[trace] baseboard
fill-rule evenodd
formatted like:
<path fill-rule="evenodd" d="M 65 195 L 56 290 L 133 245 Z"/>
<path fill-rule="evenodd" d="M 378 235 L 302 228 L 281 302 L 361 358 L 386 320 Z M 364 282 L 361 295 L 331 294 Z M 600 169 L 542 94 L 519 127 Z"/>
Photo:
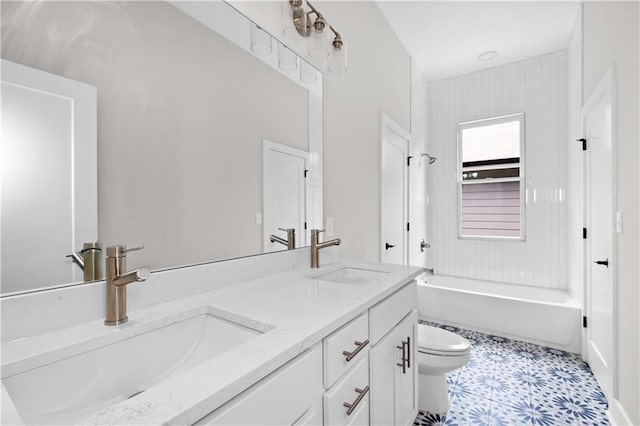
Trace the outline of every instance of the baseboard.
<path fill-rule="evenodd" d="M 609 405 L 609 409 L 607 411 L 607 415 L 612 426 L 629 426 L 633 424 L 623 407 L 618 400 L 611 398 L 610 397 L 608 401 Z"/>

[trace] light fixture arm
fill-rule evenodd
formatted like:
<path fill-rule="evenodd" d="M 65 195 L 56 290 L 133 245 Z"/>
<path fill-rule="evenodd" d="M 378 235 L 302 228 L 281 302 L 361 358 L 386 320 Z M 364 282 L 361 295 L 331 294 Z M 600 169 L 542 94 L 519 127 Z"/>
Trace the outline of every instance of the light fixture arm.
<path fill-rule="evenodd" d="M 308 1 L 307 0 L 307 4 L 311 10 L 310 14 L 311 13 L 313 13 L 318 17 L 322 17 L 322 14 Z"/>
<path fill-rule="evenodd" d="M 322 33 L 325 28 L 327 24 L 326 21 L 323 16 L 311 3 L 307 1 L 307 4 L 311 10 L 307 15 L 309 17 L 310 14 L 313 13 L 316 15 L 316 18 L 312 25 L 314 29 L 317 33 Z"/>

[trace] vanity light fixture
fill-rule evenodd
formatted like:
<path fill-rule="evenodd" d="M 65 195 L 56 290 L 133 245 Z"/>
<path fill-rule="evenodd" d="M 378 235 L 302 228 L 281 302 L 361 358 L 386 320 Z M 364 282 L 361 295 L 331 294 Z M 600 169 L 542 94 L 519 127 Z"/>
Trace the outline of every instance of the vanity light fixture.
<path fill-rule="evenodd" d="M 278 42 L 278 67 L 282 70 L 287 71 L 291 71 L 296 69 L 298 65 L 298 58 L 296 54 L 281 43 Z"/>
<path fill-rule="evenodd" d="M 294 41 L 307 40 L 307 54 L 315 63 L 319 62 L 324 69 L 332 74 L 341 74 L 347 69 L 346 52 L 347 48 L 340 35 L 327 21 L 321 13 L 307 0 L 288 0 L 288 4 L 284 4 L 282 33 L 287 38 Z M 307 12 L 305 5 L 309 8 Z"/>
<path fill-rule="evenodd" d="M 347 50 L 346 45 L 340 39 L 341 47 L 339 50 L 334 50 L 331 56 L 331 60 L 327 69 L 330 74 L 337 75 L 344 73 L 347 69 Z"/>
<path fill-rule="evenodd" d="M 252 52 L 261 55 L 269 55 L 272 51 L 272 39 L 271 35 L 255 24 L 252 23 L 250 30 L 250 45 Z"/>

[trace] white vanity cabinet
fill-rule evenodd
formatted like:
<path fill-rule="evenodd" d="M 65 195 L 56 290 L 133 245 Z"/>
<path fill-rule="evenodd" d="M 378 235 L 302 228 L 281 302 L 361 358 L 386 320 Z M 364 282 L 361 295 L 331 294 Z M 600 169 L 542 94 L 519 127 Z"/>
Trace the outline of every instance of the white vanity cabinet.
<path fill-rule="evenodd" d="M 417 314 L 417 284 L 412 280 L 403 287 L 324 339 L 323 343 L 324 371 L 324 385 L 328 389 L 324 397 L 324 424 L 335 425 L 373 424 L 378 425 L 411 425 L 418 411 L 418 370 L 416 362 Z M 368 358 L 368 376 L 363 375 L 365 358 Z M 352 354 L 352 359 L 348 361 L 348 354 Z M 354 407 L 352 411 L 344 403 Z"/>
<path fill-rule="evenodd" d="M 371 389 L 370 402 L 370 424 L 375 425 L 409 425 L 413 423 L 418 410 L 418 366 L 416 360 L 417 327 L 416 288 L 415 283 L 406 286 L 385 300 L 370 309 L 370 318 L 371 340 L 374 344 L 370 351 L 370 385 Z"/>
<path fill-rule="evenodd" d="M 200 420 L 195 424 L 204 425 L 322 425 L 322 356 L 321 345 L 317 344 L 292 360 L 224 405 Z"/>
<path fill-rule="evenodd" d="M 282 424 L 309 425 L 411 425 L 417 414 L 418 367 L 416 362 L 417 312 L 417 284 L 412 280 L 391 295 L 331 333 L 318 343 L 198 422 L 197 424 L 217 425 Z"/>

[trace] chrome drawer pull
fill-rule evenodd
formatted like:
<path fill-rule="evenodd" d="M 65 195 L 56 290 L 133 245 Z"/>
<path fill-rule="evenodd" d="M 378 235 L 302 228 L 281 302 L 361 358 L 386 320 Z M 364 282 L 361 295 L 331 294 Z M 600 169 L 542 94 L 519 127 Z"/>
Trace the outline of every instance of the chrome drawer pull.
<path fill-rule="evenodd" d="M 344 407 L 348 408 L 348 409 L 346 413 L 348 416 L 352 414 L 355 409 L 367 393 L 369 390 L 369 386 L 367 386 L 363 389 L 355 388 L 355 391 L 359 394 L 355 401 L 354 402 L 350 404 L 345 402 L 343 404 Z"/>
<path fill-rule="evenodd" d="M 406 348 L 407 342 L 402 341 L 402 346 L 397 346 L 397 349 L 401 349 L 402 351 L 402 363 L 397 363 L 397 366 L 402 367 L 403 374 L 406 374 L 406 367 L 407 369 L 406 360 L 407 362 L 406 353 Z"/>
<path fill-rule="evenodd" d="M 352 360 L 369 342 L 368 338 L 367 340 L 363 341 L 364 342 L 356 341 L 354 342 L 357 346 L 355 350 L 353 352 L 343 351 L 342 354 L 347 357 L 346 358 L 347 363 L 348 362 Z"/>

